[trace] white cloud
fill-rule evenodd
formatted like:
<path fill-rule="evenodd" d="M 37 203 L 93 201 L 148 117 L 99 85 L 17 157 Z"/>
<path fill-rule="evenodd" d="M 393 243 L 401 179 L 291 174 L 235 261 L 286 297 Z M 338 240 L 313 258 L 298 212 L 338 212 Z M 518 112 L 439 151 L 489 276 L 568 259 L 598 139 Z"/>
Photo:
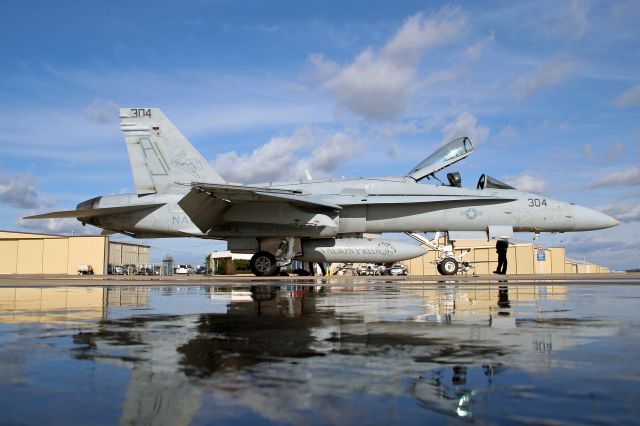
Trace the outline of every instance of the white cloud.
<path fill-rule="evenodd" d="M 619 202 L 598 207 L 600 208 L 597 208 L 605 213 L 610 215 L 621 221 L 625 222 L 634 221 L 640 221 L 640 203 L 633 204 L 628 202 Z"/>
<path fill-rule="evenodd" d="M 624 154 L 625 148 L 623 144 L 619 142 L 612 144 L 609 150 L 605 155 L 603 159 L 606 161 L 609 161 L 614 160 L 618 158 Z"/>
<path fill-rule="evenodd" d="M 467 61 L 475 61 L 479 59 L 487 48 L 495 41 L 495 34 L 492 34 L 484 38 L 472 45 L 466 49 L 463 55 L 463 59 Z"/>
<path fill-rule="evenodd" d="M 379 50 L 369 47 L 357 55 L 351 64 L 342 66 L 321 55 L 313 55 L 309 58 L 325 86 L 334 93 L 340 106 L 367 118 L 380 119 L 387 119 L 398 115 L 405 110 L 409 97 L 416 91 L 416 76 L 418 63 L 429 50 L 452 41 L 459 37 L 465 29 L 466 19 L 458 9 L 445 8 L 429 18 L 420 13 L 409 17 L 391 40 Z"/>
<path fill-rule="evenodd" d="M 253 183 L 301 179 L 304 175 L 304 170 L 308 169 L 314 178 L 326 177 L 352 156 L 360 150 L 360 145 L 345 133 L 325 134 L 321 132 L 315 132 L 308 128 L 302 128 L 289 137 L 274 137 L 268 143 L 257 148 L 252 153 L 242 154 L 233 151 L 218 155 L 212 164 L 226 180 L 234 182 Z"/>
<path fill-rule="evenodd" d="M 38 196 L 35 187 L 35 182 L 31 177 L 22 175 L 16 175 L 14 176 L 0 176 L 0 202 L 18 208 L 34 208 L 38 207 Z"/>
<path fill-rule="evenodd" d="M 376 136 L 384 140 L 395 139 L 402 136 L 428 133 L 436 129 L 442 125 L 440 117 L 436 117 L 433 115 L 427 118 L 421 118 L 389 121 L 383 122 L 378 122 L 370 126 L 371 137 Z"/>
<path fill-rule="evenodd" d="M 610 186 L 623 185 L 629 186 L 634 185 L 640 185 L 640 165 L 636 165 L 634 166 L 626 167 L 621 170 L 614 171 L 600 178 L 595 180 L 587 185 L 588 188 L 594 188 Z"/>
<path fill-rule="evenodd" d="M 398 155 L 400 151 L 398 145 L 394 142 L 392 141 L 388 143 L 387 150 L 386 152 L 388 156 L 393 157 L 399 156 Z"/>
<path fill-rule="evenodd" d="M 100 230 L 92 226 L 88 225 L 84 226 L 75 218 L 54 219 L 25 219 L 21 217 L 16 219 L 16 225 L 22 228 L 33 232 L 42 233 L 48 233 L 74 235 L 96 235 L 100 233 Z M 37 214 L 40 212 L 33 212 L 28 215 Z"/>
<path fill-rule="evenodd" d="M 508 125 L 499 132 L 498 133 L 495 137 L 496 140 L 503 141 L 511 141 L 517 139 L 519 135 L 517 128 L 511 125 Z"/>
<path fill-rule="evenodd" d="M 589 25 L 588 15 L 590 10 L 590 6 L 588 2 L 583 0 L 574 0 L 562 6 L 551 15 L 552 23 L 551 21 L 548 35 L 553 36 L 567 38 L 571 40 L 578 40 L 582 38 L 588 29 Z"/>
<path fill-rule="evenodd" d="M 314 149 L 310 158 L 303 160 L 308 163 L 306 168 L 312 172 L 312 175 L 316 174 L 320 177 L 328 176 L 338 168 L 341 164 L 359 151 L 360 146 L 344 133 L 339 132 L 325 139 L 324 143 Z"/>
<path fill-rule="evenodd" d="M 381 57 L 403 64 L 416 64 L 429 49 L 449 42 L 459 36 L 466 23 L 466 19 L 461 13 L 459 9 L 444 8 L 428 20 L 422 13 L 418 13 L 408 18 L 392 40 L 385 45 L 381 52 Z"/>
<path fill-rule="evenodd" d="M 548 184 L 544 178 L 540 177 L 540 173 L 524 172 L 518 175 L 508 176 L 504 177 L 504 181 L 510 185 L 522 191 L 528 192 L 543 193 L 548 188 Z"/>
<path fill-rule="evenodd" d="M 119 109 L 117 104 L 112 101 L 106 101 L 102 99 L 96 98 L 92 103 L 85 108 L 85 115 L 92 121 L 103 124 L 108 124 L 116 122 L 119 117 Z"/>
<path fill-rule="evenodd" d="M 615 101 L 615 105 L 621 108 L 637 106 L 640 105 L 640 84 L 630 88 L 623 92 L 617 97 Z"/>
<path fill-rule="evenodd" d="M 566 80 L 574 70 L 577 64 L 573 61 L 558 59 L 553 59 L 531 73 L 519 77 L 514 88 L 514 94 L 519 99 L 524 99 L 529 97 L 540 89 L 559 84 Z"/>
<path fill-rule="evenodd" d="M 567 253 L 568 257 L 608 266 L 623 270 L 638 266 L 638 259 L 640 259 L 640 244 L 637 240 L 633 238 L 629 240 L 626 236 L 638 234 L 640 222 L 636 221 L 634 222 L 627 222 L 605 232 L 600 231 L 595 233 L 582 233 L 562 234 L 563 244 L 567 249 Z"/>
<path fill-rule="evenodd" d="M 444 142 L 450 141 L 456 138 L 465 136 L 470 138 L 473 144 L 477 146 L 485 141 L 488 137 L 490 132 L 490 128 L 478 126 L 478 122 L 477 118 L 468 112 L 464 112 L 453 121 L 449 123 L 441 130 L 444 138 Z"/>

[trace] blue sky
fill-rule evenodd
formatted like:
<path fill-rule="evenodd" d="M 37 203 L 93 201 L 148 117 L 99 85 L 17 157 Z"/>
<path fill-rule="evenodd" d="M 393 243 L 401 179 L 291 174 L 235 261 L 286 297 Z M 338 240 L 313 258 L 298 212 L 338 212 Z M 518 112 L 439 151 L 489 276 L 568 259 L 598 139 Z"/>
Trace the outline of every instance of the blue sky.
<path fill-rule="evenodd" d="M 227 180 L 244 183 L 302 177 L 306 168 L 315 177 L 402 175 L 444 141 L 460 135 L 470 136 L 479 150 L 459 166 L 465 186 L 474 186 L 480 174 L 485 172 L 518 187 L 606 211 L 623 221 L 614 229 L 585 233 L 542 236 L 543 244 L 568 246 L 569 256 L 618 268 L 640 267 L 640 49 L 640 4 L 636 1 L 575 1 L 521 2 L 258 2 L 197 1 L 187 2 L 68 2 L 21 1 L 4 4 L 0 29 L 0 229 L 53 232 L 96 233 L 95 228 L 83 228 L 73 221 L 24 222 L 18 218 L 34 212 L 74 208 L 79 201 L 103 194 L 134 191 L 126 150 L 117 122 L 117 107 L 160 107 Z M 222 243 L 194 240 L 143 240 L 153 246 L 155 261 L 168 253 L 181 260 L 198 264 L 209 250 L 225 248 Z"/>

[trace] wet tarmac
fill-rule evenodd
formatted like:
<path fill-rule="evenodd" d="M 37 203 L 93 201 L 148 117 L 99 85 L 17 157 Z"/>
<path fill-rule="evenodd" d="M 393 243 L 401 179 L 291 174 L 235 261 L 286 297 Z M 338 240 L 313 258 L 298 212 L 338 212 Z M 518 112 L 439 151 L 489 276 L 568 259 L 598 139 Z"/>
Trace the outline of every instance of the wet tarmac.
<path fill-rule="evenodd" d="M 638 424 L 640 410 L 640 285 L 565 285 L 561 283 L 529 285 L 360 281 L 351 285 L 320 286 L 313 280 L 308 283 L 287 281 L 256 285 L 238 283 L 192 286 L 0 287 L 0 424 L 341 424 Z"/>

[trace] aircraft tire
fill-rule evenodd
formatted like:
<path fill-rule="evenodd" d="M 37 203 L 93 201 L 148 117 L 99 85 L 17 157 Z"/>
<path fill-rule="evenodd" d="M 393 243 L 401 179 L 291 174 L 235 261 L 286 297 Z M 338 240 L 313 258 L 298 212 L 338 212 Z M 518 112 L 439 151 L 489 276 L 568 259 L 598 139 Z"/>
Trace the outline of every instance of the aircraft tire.
<path fill-rule="evenodd" d="M 444 275 L 444 273 L 441 267 L 441 263 L 437 263 L 436 266 L 437 270 L 439 274 Z"/>
<path fill-rule="evenodd" d="M 457 273 L 458 269 L 458 262 L 454 259 L 455 258 L 447 257 L 439 264 L 442 275 L 454 275 Z"/>
<path fill-rule="evenodd" d="M 259 251 L 253 255 L 250 261 L 250 268 L 254 275 L 259 276 L 270 276 L 275 274 L 277 267 L 277 263 L 274 255 L 268 252 L 264 251 Z"/>

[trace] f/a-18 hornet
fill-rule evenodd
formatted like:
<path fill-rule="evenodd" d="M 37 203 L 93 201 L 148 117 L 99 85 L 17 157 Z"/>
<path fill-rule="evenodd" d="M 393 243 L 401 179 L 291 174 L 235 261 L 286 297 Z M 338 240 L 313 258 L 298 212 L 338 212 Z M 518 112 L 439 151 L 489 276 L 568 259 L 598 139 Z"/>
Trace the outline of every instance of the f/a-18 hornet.
<path fill-rule="evenodd" d="M 124 134 L 137 193 L 99 196 L 80 203 L 75 210 L 36 215 L 29 218 L 77 218 L 80 222 L 102 228 L 104 233 L 120 233 L 139 238 L 168 237 L 193 237 L 226 240 L 230 251 L 253 254 L 250 263 L 251 270 L 258 276 L 275 275 L 280 267 L 295 259 L 305 262 L 343 262 L 390 263 L 421 256 L 428 248 L 440 251 L 437 268 L 444 275 L 456 274 L 459 265 L 451 246 L 440 246 L 418 234 L 426 232 L 447 233 L 449 240 L 511 238 L 514 232 L 559 232 L 595 230 L 616 226 L 619 222 L 606 214 L 581 206 L 518 190 L 487 175 L 481 176 L 475 189 L 462 188 L 459 173 L 447 173 L 448 185 L 421 184 L 422 179 L 435 177 L 435 173 L 469 156 L 475 149 L 467 137 L 450 141 L 420 163 L 405 176 L 347 179 L 304 180 L 246 185 L 226 182 L 158 108 L 126 108 L 120 110 L 121 128 Z M 422 242 L 422 246 L 408 242 L 380 239 L 379 234 L 405 232 Z"/>

